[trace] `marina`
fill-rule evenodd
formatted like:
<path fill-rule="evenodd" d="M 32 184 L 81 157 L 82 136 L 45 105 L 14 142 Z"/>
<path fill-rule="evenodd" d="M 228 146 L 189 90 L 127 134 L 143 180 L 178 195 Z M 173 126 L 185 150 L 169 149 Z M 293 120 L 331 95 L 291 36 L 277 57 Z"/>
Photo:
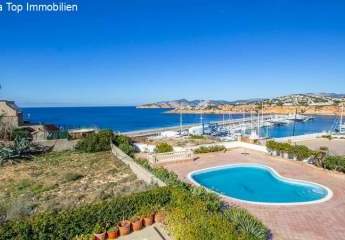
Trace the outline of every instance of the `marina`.
<path fill-rule="evenodd" d="M 333 132 L 339 125 L 339 117 L 335 116 L 309 115 L 304 115 L 306 121 L 293 121 L 293 115 L 282 115 L 260 114 L 259 117 L 255 113 L 223 114 L 165 114 L 169 109 L 138 109 L 134 107 L 57 107 L 55 108 L 22 108 L 23 112 L 24 120 L 36 123 L 49 123 L 54 124 L 62 129 L 108 129 L 131 136 L 152 136 L 157 135 L 163 132 L 171 131 L 175 132 L 186 131 L 193 127 L 195 131 L 201 131 L 203 122 L 205 132 L 216 129 L 220 137 L 225 136 L 230 132 L 233 135 L 244 133 L 249 136 L 257 131 L 259 122 L 259 131 L 261 137 L 285 137 L 324 132 Z"/>

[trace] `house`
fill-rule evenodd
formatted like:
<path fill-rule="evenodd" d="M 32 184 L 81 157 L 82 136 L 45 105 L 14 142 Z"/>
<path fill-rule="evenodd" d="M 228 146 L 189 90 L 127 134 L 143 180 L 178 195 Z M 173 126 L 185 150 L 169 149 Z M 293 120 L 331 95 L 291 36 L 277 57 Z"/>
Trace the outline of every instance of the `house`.
<path fill-rule="evenodd" d="M 96 133 L 96 129 L 90 128 L 85 128 L 83 129 L 73 129 L 68 131 L 68 133 L 71 139 L 79 139 L 84 138 L 95 133 Z"/>
<path fill-rule="evenodd" d="M 1 124 L 3 124 L 9 127 L 14 128 L 21 126 L 23 123 L 23 115 L 19 108 L 17 106 L 14 101 L 0 100 L 0 108 Z"/>
<path fill-rule="evenodd" d="M 34 141 L 40 141 L 48 139 L 55 139 L 55 138 L 58 134 L 60 130 L 58 127 L 52 124 L 35 124 L 31 125 L 27 124 L 25 125 L 20 127 L 21 129 L 25 129 L 29 131 Z"/>

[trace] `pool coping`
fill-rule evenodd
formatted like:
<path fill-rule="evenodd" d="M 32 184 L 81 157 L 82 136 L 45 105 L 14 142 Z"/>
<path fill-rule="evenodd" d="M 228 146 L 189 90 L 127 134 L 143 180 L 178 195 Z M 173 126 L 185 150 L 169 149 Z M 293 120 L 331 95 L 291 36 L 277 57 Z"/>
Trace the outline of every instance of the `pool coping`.
<path fill-rule="evenodd" d="M 235 164 L 228 164 L 211 167 L 195 170 L 188 173 L 187 178 L 195 185 L 203 188 L 210 192 L 212 192 L 226 199 L 234 201 L 256 205 L 277 206 L 288 206 L 309 205 L 313 204 L 322 203 L 328 201 L 333 197 L 333 191 L 329 188 L 321 184 L 309 181 L 302 180 L 298 179 L 288 178 L 281 175 L 273 168 L 263 164 L 251 163 L 237 163 Z M 282 181 L 292 183 L 290 182 L 302 184 L 310 186 L 312 185 L 323 188 L 327 191 L 327 195 L 324 197 L 318 200 L 304 202 L 284 203 L 274 203 L 249 201 L 231 197 L 218 192 L 204 186 L 199 183 L 193 179 L 192 175 L 196 173 L 207 172 L 212 170 L 228 168 L 235 167 L 239 167 L 242 166 L 250 166 L 262 168 L 269 170 L 273 175 L 275 177 Z"/>

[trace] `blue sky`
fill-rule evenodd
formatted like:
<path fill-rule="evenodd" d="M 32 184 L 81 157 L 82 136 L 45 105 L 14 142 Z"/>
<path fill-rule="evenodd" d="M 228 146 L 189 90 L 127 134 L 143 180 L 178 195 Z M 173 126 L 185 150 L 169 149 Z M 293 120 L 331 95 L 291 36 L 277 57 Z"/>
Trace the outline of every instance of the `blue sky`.
<path fill-rule="evenodd" d="M 4 13 L 0 13 L 0 82 L 2 86 L 0 97 L 15 100 L 22 106 L 91 105 L 133 105 L 148 102 L 181 98 L 194 99 L 222 99 L 229 100 L 262 97 L 270 97 L 293 93 L 310 92 L 345 92 L 345 1 L 326 0 L 283 0 L 261 1 L 173 0 L 101 0 L 97 1 L 79 0 L 79 13 L 67 14 L 50 14 L 24 13 L 19 15 Z"/>

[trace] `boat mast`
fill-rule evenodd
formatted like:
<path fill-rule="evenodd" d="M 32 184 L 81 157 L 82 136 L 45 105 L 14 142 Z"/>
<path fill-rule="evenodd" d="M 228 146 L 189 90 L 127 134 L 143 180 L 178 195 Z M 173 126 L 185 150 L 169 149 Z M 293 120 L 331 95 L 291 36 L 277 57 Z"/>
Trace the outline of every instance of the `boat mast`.
<path fill-rule="evenodd" d="M 295 136 L 296 120 L 297 114 L 297 106 L 295 110 L 295 114 L 293 128 L 292 136 Z"/>
<path fill-rule="evenodd" d="M 253 113 L 251 109 L 251 131 L 253 131 Z"/>
<path fill-rule="evenodd" d="M 182 113 L 182 109 L 180 106 L 180 135 L 182 135 L 183 119 Z"/>
<path fill-rule="evenodd" d="M 343 123 L 343 119 L 344 107 L 344 103 L 342 103 L 342 107 L 341 114 L 340 118 L 339 131 L 340 132 L 342 133 Z"/>
<path fill-rule="evenodd" d="M 258 109 L 257 120 L 257 134 L 259 138 L 260 135 L 260 112 Z"/>
<path fill-rule="evenodd" d="M 243 113 L 242 124 L 242 130 L 244 136 L 245 134 L 245 111 L 243 107 L 242 109 Z"/>
<path fill-rule="evenodd" d="M 262 101 L 262 110 L 261 119 L 263 125 L 264 123 L 264 104 Z"/>

